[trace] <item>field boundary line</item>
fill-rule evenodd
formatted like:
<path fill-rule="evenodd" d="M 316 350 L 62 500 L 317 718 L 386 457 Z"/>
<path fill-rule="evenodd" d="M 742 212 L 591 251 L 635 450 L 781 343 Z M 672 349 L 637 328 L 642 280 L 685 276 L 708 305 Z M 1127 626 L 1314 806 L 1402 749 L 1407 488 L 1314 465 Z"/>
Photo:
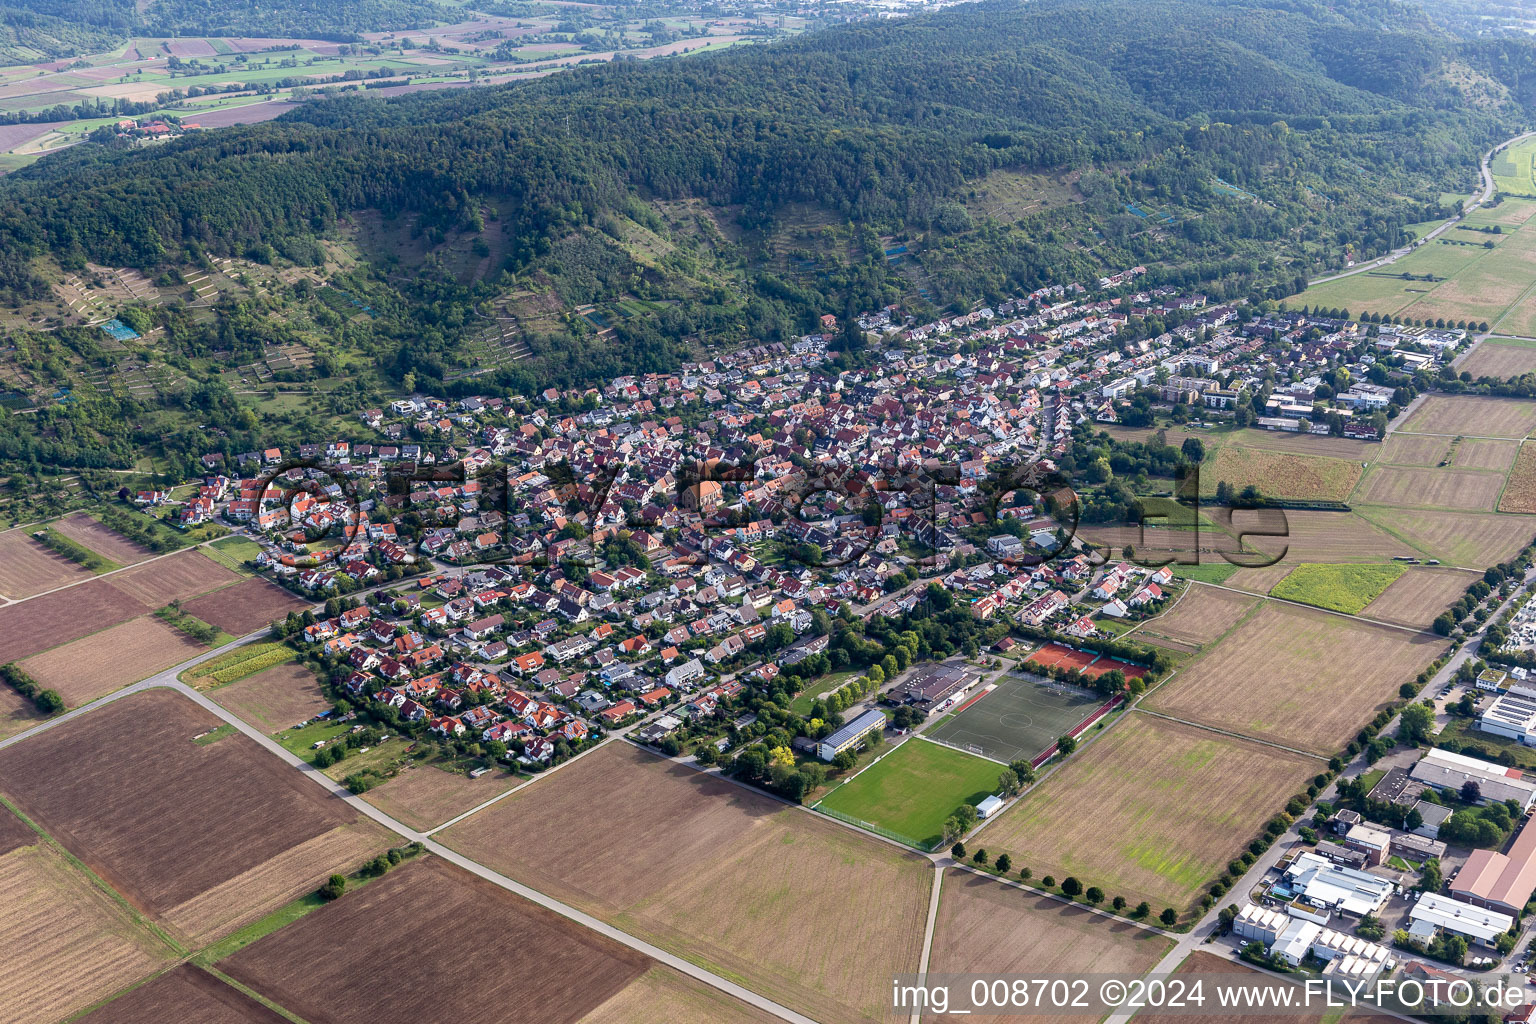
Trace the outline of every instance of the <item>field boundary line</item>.
<path fill-rule="evenodd" d="M 1329 758 L 1325 755 L 1288 746 L 1273 741 L 1256 738 L 1233 731 L 1201 723 L 1179 718 L 1149 709 L 1137 708 L 1141 713 L 1164 720 L 1263 745 L 1326 762 Z"/>
<path fill-rule="evenodd" d="M 1431 631 L 1403 625 L 1361 615 L 1342 612 L 1290 599 L 1267 594 L 1262 595 L 1262 599 L 1307 610 L 1323 613 L 1362 623 L 1405 632 L 1437 639 L 1444 639 Z M 1244 591 L 1218 584 L 1206 584 L 1225 590 L 1256 596 Z M 1226 639 L 1225 632 L 1216 642 Z M 1450 568 L 1462 568 L 1454 566 Z"/>
<path fill-rule="evenodd" d="M 255 990 L 254 990 L 211 965 L 199 968 L 220 981 L 257 1002 L 295 1024 L 311 1024 L 307 1020 L 288 1010 L 280 1004 L 274 1002 Z"/>
<path fill-rule="evenodd" d="M 1040 889 L 1010 877 L 982 870 L 960 861 L 948 857 L 946 866 L 965 871 L 970 873 L 1034 895 L 1046 897 L 1063 904 L 1114 922 L 1131 925 L 1136 928 L 1162 936 L 1177 944 L 1183 934 L 1170 931 L 1153 924 L 1116 914 L 1052 891 Z"/>
<path fill-rule="evenodd" d="M 189 951 L 156 922 L 138 910 L 118 891 L 25 813 L 7 796 L 0 794 L 0 803 L 37 834 L 42 842 L 61 856 L 95 888 L 102 892 L 110 901 L 126 912 L 130 920 L 165 945 L 178 961 L 188 956 Z"/>

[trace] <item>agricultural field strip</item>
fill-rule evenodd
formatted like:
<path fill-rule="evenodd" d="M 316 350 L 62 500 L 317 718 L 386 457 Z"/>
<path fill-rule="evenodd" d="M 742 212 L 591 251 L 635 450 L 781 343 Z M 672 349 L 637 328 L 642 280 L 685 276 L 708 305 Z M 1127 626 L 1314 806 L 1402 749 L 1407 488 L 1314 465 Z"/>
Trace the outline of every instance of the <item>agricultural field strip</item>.
<path fill-rule="evenodd" d="M 1329 759 L 1318 753 L 1288 746 L 1273 741 L 1202 723 L 1187 720 L 1139 706 L 1139 702 L 1133 709 L 1138 713 L 1162 719 L 1171 722 L 1228 737 L 1267 746 L 1290 753 L 1325 762 Z"/>
<path fill-rule="evenodd" d="M 1318 612 L 1367 623 L 1414 634 L 1432 637 L 1438 636 L 1428 630 L 1372 618 L 1362 615 L 1352 615 L 1334 610 L 1253 591 L 1249 591 L 1223 584 L 1201 582 L 1205 585 L 1247 596 L 1253 596 L 1311 611 Z M 1155 618 L 1144 621 L 1149 623 L 1156 622 Z"/>
<path fill-rule="evenodd" d="M 156 561 L 199 548 L 203 545 L 199 544 L 152 556 L 142 561 L 127 565 L 96 575 L 92 575 L 21 599 L 4 601 L 2 606 L 12 604 L 19 604 L 88 583 L 109 578 L 132 569 L 141 569 Z"/>
<path fill-rule="evenodd" d="M 528 900 L 644 954 L 691 977 L 794 1024 L 817 1024 L 813 1020 L 694 964 L 477 863 L 432 840 L 428 834 L 415 831 L 350 792 L 252 726 L 208 699 L 206 695 L 174 680 L 176 672 L 191 666 L 191 662 L 171 668 L 150 679 L 123 689 L 1 742 L 1 749 L 85 713 L 148 688 L 172 689 L 231 725 L 362 813 L 406 838 L 422 843 L 430 852 Z M 196 660 L 224 652 L 236 645 L 227 645 Z M 910 853 L 905 846 L 890 844 Z"/>

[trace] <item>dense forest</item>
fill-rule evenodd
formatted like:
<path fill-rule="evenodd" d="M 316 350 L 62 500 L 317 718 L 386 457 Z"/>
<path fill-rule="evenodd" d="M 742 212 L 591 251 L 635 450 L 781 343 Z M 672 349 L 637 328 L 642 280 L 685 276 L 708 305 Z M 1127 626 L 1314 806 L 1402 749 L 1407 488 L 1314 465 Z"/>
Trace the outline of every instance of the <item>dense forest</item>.
<path fill-rule="evenodd" d="M 1141 263 L 1148 283 L 1203 289 L 1213 297 L 1281 298 L 1347 248 L 1366 256 L 1400 244 L 1404 225 L 1441 215 L 1440 194 L 1471 185 L 1479 153 L 1526 120 L 1536 48 L 1522 41 L 1462 39 L 1396 0 L 988 0 L 915 17 L 857 23 L 773 43 L 667 60 L 611 62 L 519 84 L 378 98 L 360 91 L 319 98 L 270 123 L 199 134 L 143 150 L 85 144 L 51 156 L 0 181 L 0 299 L 23 300 L 45 289 L 29 262 L 46 256 L 75 271 L 89 262 L 161 273 L 223 255 L 316 265 L 322 239 L 348 236 L 366 215 L 418 249 L 414 256 L 361 244 L 369 260 L 336 283 L 373 310 L 335 343 L 364 356 L 391 382 L 439 391 L 496 386 L 525 390 L 671 366 L 702 339 L 782 338 L 813 329 L 820 313 L 844 314 L 890 302 L 953 308 Z M 515 292 L 543 294 L 565 309 L 629 295 L 656 302 L 656 313 L 619 322 L 599 336 L 572 316 L 525 338 L 535 358 L 465 381 L 465 339 L 484 329 L 485 310 Z M 168 311 L 164 344 L 185 360 L 245 347 L 276 333 L 259 309 L 224 310 L 213 327 L 180 329 Z M 1070 181 L 1069 198 L 997 215 L 979 198 L 999 174 Z M 912 239 L 924 297 L 881 250 L 887 237 Z M 707 227 L 684 239 L 678 209 L 709 209 L 731 237 Z M 672 256 L 644 262 L 635 234 L 678 243 Z M 822 224 L 838 243 L 800 254 L 805 223 Z M 453 269 L 447 256 L 455 245 L 480 256 L 472 273 Z M 31 358 L 48 364 L 43 341 Z"/>
<path fill-rule="evenodd" d="M 80 56 L 109 50 L 124 43 L 129 36 L 236 36 L 317 38 L 347 42 L 359 40 L 363 32 L 408 30 L 463 19 L 464 10 L 426 0 L 270 0 L 256 4 L 246 0 L 154 0 L 141 11 L 134 0 L 5 0 L 0 5 L 0 64 L 28 63 L 42 59 Z"/>

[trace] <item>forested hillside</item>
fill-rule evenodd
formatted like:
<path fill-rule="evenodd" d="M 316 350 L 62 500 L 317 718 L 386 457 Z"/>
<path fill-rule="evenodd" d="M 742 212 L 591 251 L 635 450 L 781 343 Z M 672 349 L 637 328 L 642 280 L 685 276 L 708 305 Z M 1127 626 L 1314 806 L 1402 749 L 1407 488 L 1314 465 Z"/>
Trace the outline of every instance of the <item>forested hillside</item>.
<path fill-rule="evenodd" d="M 141 9 L 133 0 L 5 0 L 0 5 L 0 64 L 25 63 L 49 58 L 72 57 L 109 50 L 124 43 L 129 36 L 217 36 L 296 37 L 354 41 L 364 32 L 408 30 L 462 19 L 464 10 L 425 0 L 262 0 L 156 0 Z"/>
<path fill-rule="evenodd" d="M 1527 43 L 1463 41 L 1433 26 L 1416 8 L 1387 0 L 1008 0 L 991 0 L 910 19 L 860 23 L 777 43 L 667 61 L 613 62 L 512 86 L 378 98 L 360 92 L 312 102 L 277 121 L 125 152 L 88 144 L 48 158 L 0 182 L 0 286 L 16 301 L 43 292 L 37 261 L 141 267 L 151 275 L 221 254 L 318 266 L 330 241 L 358 245 L 365 261 L 330 278 L 372 313 L 330 344 L 367 357 L 390 381 L 451 392 L 495 385 L 525 390 L 671 366 L 682 353 L 745 338 L 783 338 L 812 329 L 818 318 L 897 302 L 922 313 L 1144 263 L 1149 281 L 1259 299 L 1289 295 L 1308 273 L 1400 244 L 1402 226 L 1441 214 L 1440 195 L 1472 186 L 1479 152 L 1523 121 L 1535 50 Z M 169 356 L 195 361 L 283 330 L 242 309 L 208 328 L 166 324 Z M 515 324 L 532 357 L 465 380 L 490 315 Z M 650 312 L 595 319 L 575 311 L 604 302 Z M 1468 82 L 1501 101 L 1464 103 Z"/>

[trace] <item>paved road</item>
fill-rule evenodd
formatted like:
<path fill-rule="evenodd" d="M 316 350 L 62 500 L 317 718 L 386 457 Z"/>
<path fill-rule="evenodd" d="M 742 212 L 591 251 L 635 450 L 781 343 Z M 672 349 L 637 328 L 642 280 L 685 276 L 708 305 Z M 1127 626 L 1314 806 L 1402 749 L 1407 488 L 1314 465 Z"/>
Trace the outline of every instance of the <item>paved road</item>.
<path fill-rule="evenodd" d="M 404 837 L 422 844 L 427 850 L 511 892 L 650 957 L 682 973 L 792 1024 L 816 1024 L 813 1020 L 722 977 L 467 858 L 433 840 L 429 834 L 412 829 L 352 793 L 308 763 L 198 691 L 177 681 L 177 675 L 189 668 L 267 635 L 264 630 L 210 651 L 131 686 L 52 719 L 0 743 L 0 750 L 106 705 L 144 691 L 157 688 L 172 689 L 212 713 L 364 815 Z"/>
<path fill-rule="evenodd" d="M 1463 212 L 1453 216 L 1410 245 L 1398 248 L 1383 256 L 1340 272 L 1309 280 L 1309 285 L 1318 285 L 1379 268 L 1393 263 L 1417 247 L 1434 239 L 1462 220 L 1465 215 L 1477 209 L 1490 200 L 1494 192 L 1494 182 L 1490 166 L 1490 162 L 1494 154 L 1531 136 L 1536 132 L 1527 132 L 1499 144 L 1483 155 L 1480 162 L 1480 172 L 1483 182 L 1482 193 L 1465 206 Z"/>

